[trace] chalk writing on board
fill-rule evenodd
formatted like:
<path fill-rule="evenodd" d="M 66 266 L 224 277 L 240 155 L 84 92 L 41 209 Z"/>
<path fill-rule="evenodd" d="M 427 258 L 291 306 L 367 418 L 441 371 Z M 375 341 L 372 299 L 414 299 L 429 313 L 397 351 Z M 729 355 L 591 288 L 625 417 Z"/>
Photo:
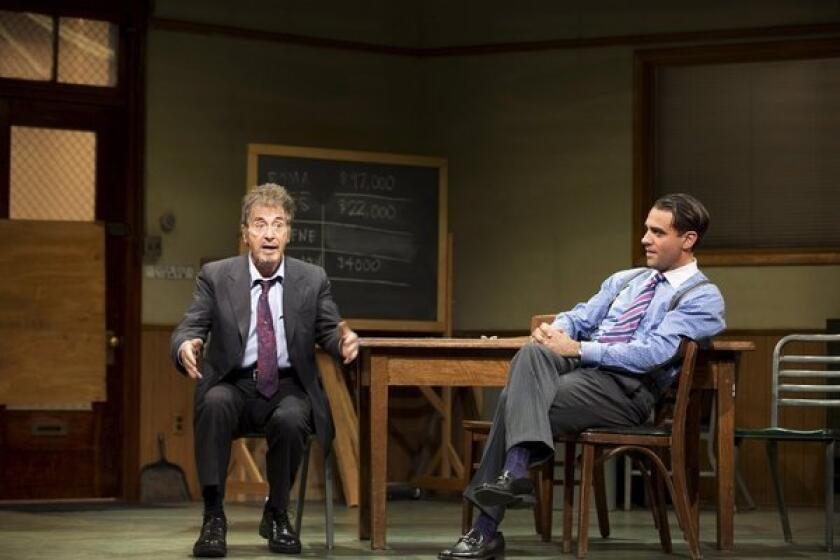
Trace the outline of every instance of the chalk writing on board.
<path fill-rule="evenodd" d="M 440 175 L 437 167 L 426 165 L 406 165 L 366 161 L 347 161 L 258 153 L 256 169 L 258 182 L 274 182 L 285 186 L 295 198 L 296 209 L 290 241 L 286 251 L 291 256 L 324 267 L 330 279 L 334 298 L 344 316 L 377 319 L 397 319 L 423 321 L 438 321 Z"/>

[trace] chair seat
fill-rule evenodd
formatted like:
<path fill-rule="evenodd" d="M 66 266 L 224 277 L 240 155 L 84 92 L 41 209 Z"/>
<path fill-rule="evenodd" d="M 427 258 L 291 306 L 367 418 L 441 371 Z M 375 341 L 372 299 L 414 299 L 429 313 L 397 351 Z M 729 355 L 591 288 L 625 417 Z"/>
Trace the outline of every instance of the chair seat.
<path fill-rule="evenodd" d="M 491 428 L 492 424 L 490 421 L 480 420 L 463 420 L 463 428 L 470 431 L 477 433 L 488 434 Z"/>
<path fill-rule="evenodd" d="M 772 427 L 757 429 L 736 429 L 735 434 L 736 438 L 748 439 L 752 438 L 757 439 L 770 439 L 800 441 L 825 441 L 840 440 L 840 430 L 829 429 L 800 430 Z"/>
<path fill-rule="evenodd" d="M 588 434 L 596 434 L 603 433 L 627 435 L 650 436 L 657 436 L 668 437 L 672 434 L 670 425 L 661 426 L 657 426 L 650 424 L 644 424 L 637 426 L 614 427 L 590 428 L 582 432 L 581 436 Z"/>
<path fill-rule="evenodd" d="M 253 432 L 238 432 L 234 434 L 233 439 L 243 438 L 250 439 L 256 439 L 265 438 L 265 432 L 260 432 L 255 431 Z"/>

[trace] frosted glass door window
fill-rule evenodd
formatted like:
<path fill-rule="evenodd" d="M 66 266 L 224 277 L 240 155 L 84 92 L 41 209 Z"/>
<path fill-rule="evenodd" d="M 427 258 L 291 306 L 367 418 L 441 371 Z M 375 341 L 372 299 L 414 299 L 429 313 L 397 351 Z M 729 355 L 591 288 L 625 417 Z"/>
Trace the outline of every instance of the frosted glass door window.
<path fill-rule="evenodd" d="M 94 221 L 95 211 L 96 134 L 89 131 L 12 126 L 11 133 L 10 219 Z"/>
<path fill-rule="evenodd" d="M 51 79 L 53 63 L 53 18 L 36 14 L 5 11 L 0 10 L 0 77 L 8 78 L 47 81 Z"/>
<path fill-rule="evenodd" d="M 117 61 L 119 37 L 119 26 L 107 21 L 68 17 L 56 17 L 51 15 L 0 10 L 0 77 L 104 87 L 113 87 L 117 85 Z"/>
<path fill-rule="evenodd" d="M 108 22 L 78 18 L 67 18 L 61 17 L 59 25 L 58 82 L 102 86 L 115 86 L 117 82 L 116 50 L 118 37 L 117 26 Z"/>

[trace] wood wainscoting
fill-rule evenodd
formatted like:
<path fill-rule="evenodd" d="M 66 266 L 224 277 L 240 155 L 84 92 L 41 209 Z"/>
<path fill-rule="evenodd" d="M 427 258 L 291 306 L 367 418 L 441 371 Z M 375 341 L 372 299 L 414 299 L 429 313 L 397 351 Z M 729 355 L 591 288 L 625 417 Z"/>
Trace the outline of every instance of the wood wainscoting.
<path fill-rule="evenodd" d="M 178 465 L 185 471 L 192 499 L 199 499 L 201 495 L 196 470 L 193 449 L 193 392 L 194 382 L 178 372 L 169 359 L 169 341 L 173 326 L 143 326 L 141 339 L 141 359 L 140 436 L 139 467 L 159 460 L 157 434 L 164 434 L 167 460 Z"/>

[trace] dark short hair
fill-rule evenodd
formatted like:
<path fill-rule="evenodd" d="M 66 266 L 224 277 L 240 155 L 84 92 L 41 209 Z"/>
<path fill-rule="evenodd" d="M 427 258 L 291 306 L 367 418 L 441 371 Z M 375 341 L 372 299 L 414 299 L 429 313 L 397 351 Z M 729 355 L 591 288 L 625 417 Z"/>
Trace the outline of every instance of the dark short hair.
<path fill-rule="evenodd" d="M 708 211 L 698 199 L 686 193 L 672 193 L 661 197 L 652 205 L 657 209 L 670 212 L 673 217 L 673 226 L 681 235 L 690 230 L 696 232 L 698 237 L 695 248 L 703 237 L 708 227 L 710 219 Z"/>
<path fill-rule="evenodd" d="M 247 226 L 251 208 L 256 205 L 282 208 L 291 222 L 294 218 L 295 204 L 293 199 L 286 189 L 282 186 L 272 183 L 268 183 L 251 188 L 243 198 L 241 210 L 241 225 Z"/>

